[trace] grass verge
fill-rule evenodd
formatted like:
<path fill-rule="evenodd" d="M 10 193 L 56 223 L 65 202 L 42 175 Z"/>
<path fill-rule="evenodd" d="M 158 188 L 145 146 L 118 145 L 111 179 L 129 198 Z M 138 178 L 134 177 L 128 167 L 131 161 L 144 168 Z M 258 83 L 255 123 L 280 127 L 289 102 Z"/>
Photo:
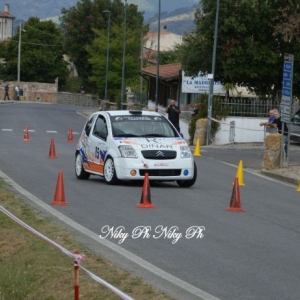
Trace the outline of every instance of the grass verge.
<path fill-rule="evenodd" d="M 68 300 L 74 298 L 74 274 L 73 259 L 37 237 L 0 212 L 0 263 L 1 267 L 0 278 L 0 300 Z M 78 242 L 71 233 L 57 224 L 50 218 L 46 217 L 23 201 L 20 196 L 11 189 L 4 181 L 0 178 L 0 204 L 23 221 L 41 233 L 62 246 L 72 252 L 78 251 L 86 256 L 86 260 L 82 261 L 82 265 L 95 274 L 137 300 L 171 300 L 172 298 L 165 294 L 156 290 L 142 280 L 116 267 L 91 251 L 84 245 Z M 95 281 L 80 269 L 80 299 L 101 299 L 110 300 L 121 299 L 105 287 Z"/>

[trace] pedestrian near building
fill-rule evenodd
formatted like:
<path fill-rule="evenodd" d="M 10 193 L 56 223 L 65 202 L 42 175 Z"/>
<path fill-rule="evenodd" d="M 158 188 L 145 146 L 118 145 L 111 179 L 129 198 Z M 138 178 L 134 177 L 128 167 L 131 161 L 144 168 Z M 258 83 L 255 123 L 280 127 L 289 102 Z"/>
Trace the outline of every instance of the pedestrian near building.
<path fill-rule="evenodd" d="M 170 103 L 171 104 L 167 107 L 166 112 L 168 114 L 168 118 L 170 121 L 172 123 L 179 133 L 180 133 L 179 119 L 179 115 L 181 112 L 178 106 L 176 106 L 176 104 L 175 100 L 171 100 Z"/>
<path fill-rule="evenodd" d="M 15 100 L 19 100 L 19 87 L 17 86 L 15 86 Z"/>
<path fill-rule="evenodd" d="M 4 100 L 8 99 L 9 100 L 10 100 L 9 95 L 9 84 L 6 84 L 4 90 L 5 88 L 5 93 Z"/>
<path fill-rule="evenodd" d="M 273 122 L 275 119 L 275 113 L 279 111 L 277 109 L 273 109 L 269 111 L 269 118 L 267 122 L 262 122 L 261 121 L 260 126 L 268 126 L 268 124 Z"/>

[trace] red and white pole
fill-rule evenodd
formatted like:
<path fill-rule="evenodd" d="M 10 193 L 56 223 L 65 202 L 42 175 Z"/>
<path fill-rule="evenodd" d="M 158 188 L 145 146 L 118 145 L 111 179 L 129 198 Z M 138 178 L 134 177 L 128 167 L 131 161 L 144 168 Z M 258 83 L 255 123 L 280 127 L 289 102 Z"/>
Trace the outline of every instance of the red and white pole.
<path fill-rule="evenodd" d="M 74 255 L 74 298 L 75 300 L 79 300 L 79 267 L 80 261 L 81 259 L 85 259 L 85 256 L 77 252 L 75 252 Z"/>

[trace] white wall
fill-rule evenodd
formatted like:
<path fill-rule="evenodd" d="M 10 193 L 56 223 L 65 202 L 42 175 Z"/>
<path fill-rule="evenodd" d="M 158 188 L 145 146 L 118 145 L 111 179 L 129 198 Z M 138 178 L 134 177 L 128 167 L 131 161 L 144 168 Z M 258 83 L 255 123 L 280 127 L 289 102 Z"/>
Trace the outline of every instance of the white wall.
<path fill-rule="evenodd" d="M 182 42 L 182 37 L 183 36 L 172 33 L 166 31 L 162 31 L 160 35 L 160 51 L 169 51 L 174 49 L 175 45 L 183 43 Z M 156 51 L 158 47 L 158 33 L 149 33 L 146 37 L 147 39 L 145 45 L 146 48 Z"/>
<path fill-rule="evenodd" d="M 263 142 L 265 134 L 264 130 L 264 126 L 259 126 L 260 122 L 266 122 L 268 118 L 262 118 L 240 117 L 228 117 L 222 121 L 220 128 L 216 134 L 214 139 L 213 144 L 218 145 L 229 144 L 230 124 L 231 121 L 235 121 L 235 131 L 234 142 L 237 143 Z"/>
<path fill-rule="evenodd" d="M 0 40 L 6 40 L 10 38 L 12 38 L 13 32 L 13 19 L 11 18 L 0 18 Z"/>

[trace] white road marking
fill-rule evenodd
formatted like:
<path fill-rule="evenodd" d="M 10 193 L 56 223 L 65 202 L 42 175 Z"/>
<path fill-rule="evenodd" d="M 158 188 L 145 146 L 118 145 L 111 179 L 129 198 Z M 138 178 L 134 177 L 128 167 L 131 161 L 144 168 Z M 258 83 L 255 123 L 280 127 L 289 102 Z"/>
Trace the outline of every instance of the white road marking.
<path fill-rule="evenodd" d="M 1 129 L 1 131 L 10 132 L 14 131 L 12 130 L 14 129 Z"/>
<path fill-rule="evenodd" d="M 50 133 L 57 133 L 57 131 L 48 130 L 45 132 Z"/>

